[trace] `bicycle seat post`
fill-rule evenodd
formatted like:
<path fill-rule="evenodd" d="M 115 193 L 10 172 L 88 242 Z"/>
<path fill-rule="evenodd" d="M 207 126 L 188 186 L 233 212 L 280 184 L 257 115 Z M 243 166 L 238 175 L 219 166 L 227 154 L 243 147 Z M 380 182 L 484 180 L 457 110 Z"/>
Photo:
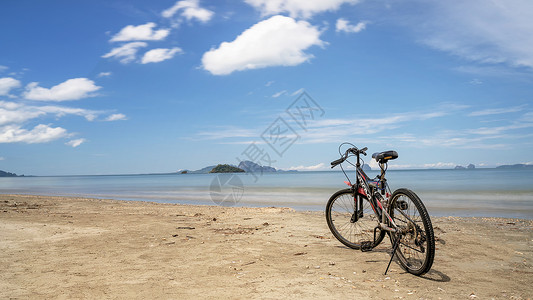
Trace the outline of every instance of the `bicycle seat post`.
<path fill-rule="evenodd" d="M 385 195 L 386 184 L 385 171 L 385 165 L 384 163 L 380 163 L 381 174 L 380 177 L 380 185 L 379 187 L 381 191 L 382 196 L 383 195 Z"/>

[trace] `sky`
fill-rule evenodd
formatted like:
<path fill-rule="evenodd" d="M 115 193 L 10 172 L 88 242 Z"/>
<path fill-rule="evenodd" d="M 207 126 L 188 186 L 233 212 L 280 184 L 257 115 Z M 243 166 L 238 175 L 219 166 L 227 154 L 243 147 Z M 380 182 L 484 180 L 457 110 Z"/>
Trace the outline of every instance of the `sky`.
<path fill-rule="evenodd" d="M 447 168 L 473 163 L 478 167 L 492 167 L 503 164 L 533 163 L 533 2 L 528 0 L 424 0 L 241 0 L 193 0 L 169 1 L 112 0 L 48 1 L 2 0 L 0 6 L 0 170 L 29 175 L 69 175 L 173 172 L 184 169 L 194 170 L 221 163 L 235 164 L 247 160 L 281 169 L 329 170 L 329 162 L 338 158 L 338 146 L 343 142 L 369 148 L 368 153 L 396 149 L 400 158 L 390 162 L 390 169 Z M 365 161 L 375 167 L 368 155 Z"/>

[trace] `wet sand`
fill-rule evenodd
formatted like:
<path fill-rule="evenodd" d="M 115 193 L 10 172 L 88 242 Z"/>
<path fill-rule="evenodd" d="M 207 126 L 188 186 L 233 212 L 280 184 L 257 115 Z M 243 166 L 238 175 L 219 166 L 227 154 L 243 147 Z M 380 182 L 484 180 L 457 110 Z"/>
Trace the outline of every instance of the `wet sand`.
<path fill-rule="evenodd" d="M 394 261 L 388 275 L 383 275 L 390 257 L 390 243 L 387 239 L 370 253 L 346 248 L 331 235 L 322 212 L 303 212 L 285 208 L 230 208 L 214 206 L 199 206 L 41 196 L 0 195 L 0 298 L 61 299 L 173 299 L 177 298 L 224 299 L 336 299 L 345 297 L 365 299 L 531 299 L 533 293 L 533 221 L 497 218 L 464 218 L 450 217 L 432 218 L 437 241 L 436 257 L 432 270 L 421 278 L 407 273 Z"/>

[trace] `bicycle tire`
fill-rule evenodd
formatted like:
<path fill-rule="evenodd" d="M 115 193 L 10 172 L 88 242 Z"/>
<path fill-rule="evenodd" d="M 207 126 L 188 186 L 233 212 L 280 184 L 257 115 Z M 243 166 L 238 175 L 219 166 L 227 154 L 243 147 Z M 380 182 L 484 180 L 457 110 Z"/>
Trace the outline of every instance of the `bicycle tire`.
<path fill-rule="evenodd" d="M 428 272 L 431 268 L 434 260 L 435 252 L 435 239 L 432 224 L 428 213 L 424 205 L 418 196 L 413 191 L 406 189 L 397 189 L 392 195 L 390 199 L 389 214 L 399 228 L 406 229 L 406 234 L 402 235 L 397 249 L 395 254 L 398 258 L 402 267 L 409 273 L 420 276 Z M 398 234 L 391 232 L 389 235 L 393 246 L 397 238 Z"/>
<path fill-rule="evenodd" d="M 333 235 L 343 244 L 353 249 L 361 249 L 362 242 L 372 242 L 372 248 L 378 245 L 384 238 L 385 232 L 378 229 L 376 239 L 374 242 L 374 229 L 378 224 L 378 220 L 367 198 L 363 197 L 363 215 L 355 222 L 351 221 L 355 211 L 355 197 L 353 189 L 343 189 L 333 194 L 328 201 L 326 208 L 326 218 L 328 226 Z"/>

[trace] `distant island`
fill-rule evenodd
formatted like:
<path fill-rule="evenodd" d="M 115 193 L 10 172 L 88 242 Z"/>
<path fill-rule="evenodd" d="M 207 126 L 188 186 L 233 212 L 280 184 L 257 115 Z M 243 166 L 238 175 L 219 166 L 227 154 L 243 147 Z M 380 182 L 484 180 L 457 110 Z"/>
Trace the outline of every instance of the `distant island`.
<path fill-rule="evenodd" d="M 251 161 L 243 161 L 239 163 L 238 168 L 242 169 L 247 172 L 252 173 L 277 172 L 278 171 L 274 168 L 269 166 L 262 166 L 258 164 Z"/>
<path fill-rule="evenodd" d="M 0 170 L 0 177 L 19 177 L 19 175 L 17 175 L 17 174 L 4 171 Z"/>
<path fill-rule="evenodd" d="M 497 167 L 497 169 L 533 169 L 533 165 L 525 164 L 515 164 L 513 165 L 502 165 Z"/>
<path fill-rule="evenodd" d="M 210 171 L 208 172 L 211 173 L 242 173 L 246 171 L 237 167 L 226 164 L 219 164 Z"/>
<path fill-rule="evenodd" d="M 465 167 L 458 165 L 453 169 L 458 170 L 463 170 L 467 169 L 472 170 L 470 169 L 475 169 L 475 165 L 474 164 L 470 164 L 466 167 Z"/>
<path fill-rule="evenodd" d="M 229 164 L 221 164 L 209 166 L 205 167 L 201 169 L 192 171 L 190 170 L 180 170 L 174 173 L 183 174 L 197 174 L 220 173 L 241 173 L 243 172 L 257 174 L 267 173 L 284 172 L 297 172 L 297 170 L 286 170 L 276 169 L 270 166 L 263 166 L 259 164 L 255 163 L 251 161 L 241 161 L 238 166 L 233 165 Z M 219 171 L 223 169 L 225 171 Z M 232 170 L 234 171 L 227 171 Z"/>

